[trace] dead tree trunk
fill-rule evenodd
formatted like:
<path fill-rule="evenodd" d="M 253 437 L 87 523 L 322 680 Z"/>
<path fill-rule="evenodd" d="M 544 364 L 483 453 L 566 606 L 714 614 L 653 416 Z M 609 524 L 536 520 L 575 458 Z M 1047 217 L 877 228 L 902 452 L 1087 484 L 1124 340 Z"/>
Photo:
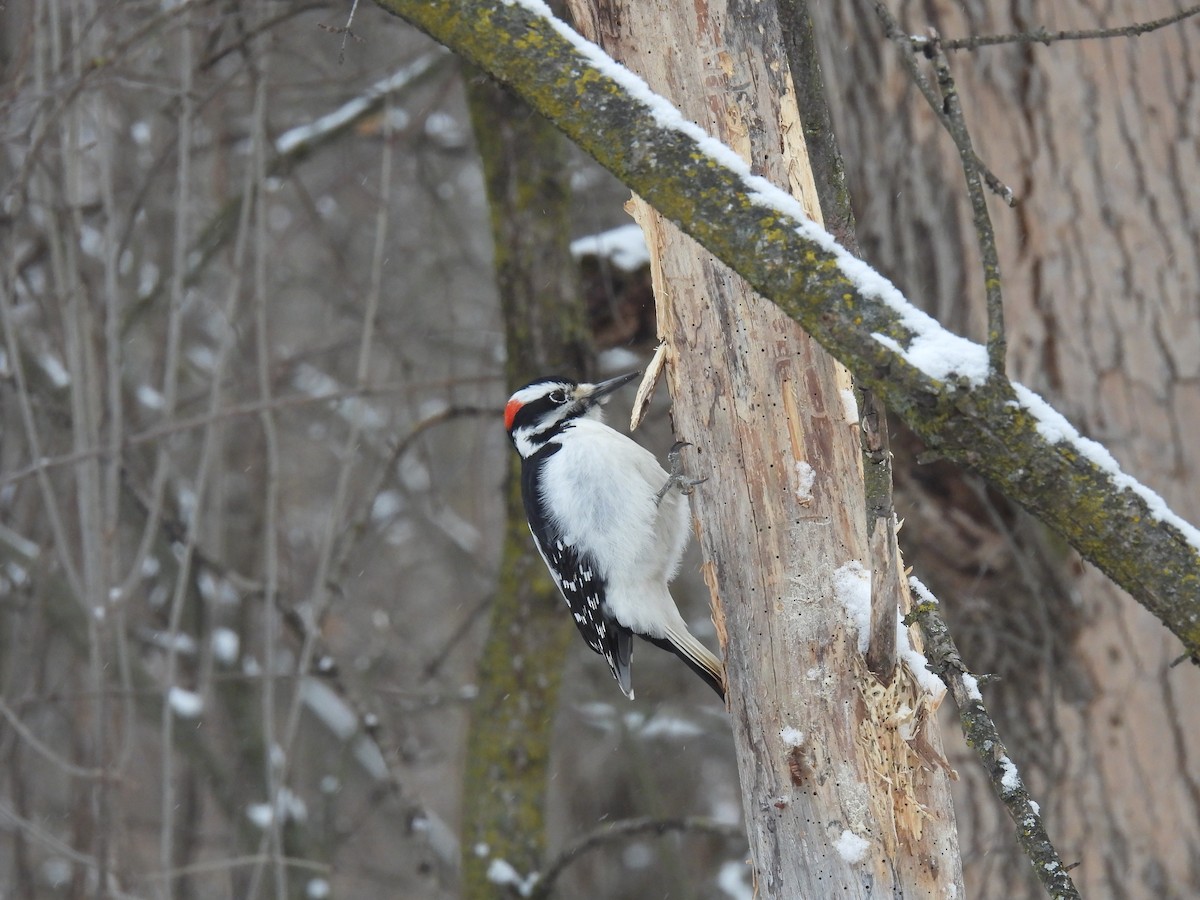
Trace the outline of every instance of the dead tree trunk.
<path fill-rule="evenodd" d="M 745 283 L 649 208 L 635 202 L 635 213 L 651 245 L 661 334 L 666 343 L 677 433 L 697 445 L 688 460 L 696 475 L 709 477 L 693 498 L 715 617 L 729 668 L 730 697 L 745 811 L 761 897 L 948 895 L 961 884 L 954 819 L 945 772 L 919 758 L 900 734 L 907 723 L 935 748 L 939 738 L 927 716 L 901 723 L 905 710 L 923 712 L 925 700 L 907 675 L 882 685 L 868 673 L 845 601 L 869 570 L 856 406 L 848 374 L 775 307 L 758 299 Z M 770 3 L 735 13 L 723 4 L 616 3 L 593 7 L 581 0 L 572 4 L 578 27 L 767 177 L 802 198 L 814 219 L 820 216 L 777 19 Z"/>

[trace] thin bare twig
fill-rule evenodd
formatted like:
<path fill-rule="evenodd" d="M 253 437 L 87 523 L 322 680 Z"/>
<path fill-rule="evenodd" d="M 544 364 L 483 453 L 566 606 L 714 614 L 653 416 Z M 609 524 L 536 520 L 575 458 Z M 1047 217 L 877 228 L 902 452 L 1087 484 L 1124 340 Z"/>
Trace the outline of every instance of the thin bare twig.
<path fill-rule="evenodd" d="M 943 99 L 944 121 L 959 153 L 972 211 L 972 217 L 982 261 L 987 317 L 987 347 L 990 372 L 1002 376 L 1006 374 L 1006 336 L 1003 311 L 1002 284 L 995 235 L 978 169 L 974 162 L 977 158 L 962 110 L 956 85 L 950 72 L 947 58 L 941 49 L 935 34 L 926 47 L 926 53 L 933 61 L 939 90 Z"/>
<path fill-rule="evenodd" d="M 415 385 L 411 382 L 401 385 L 386 384 L 347 388 L 320 394 L 297 394 L 273 397 L 270 401 L 256 400 L 238 404 L 229 404 L 216 412 L 207 411 L 197 415 L 168 421 L 126 436 L 124 443 L 125 448 L 153 442 L 178 433 L 245 416 L 257 416 L 266 411 L 276 412 L 286 408 L 345 400 L 360 397 L 391 394 L 403 390 L 411 390 Z M 0 476 L 0 488 L 63 466 L 72 465 L 83 459 L 97 457 L 107 452 L 106 448 L 94 447 L 70 453 L 39 458 L 34 462 Z M 475 407 L 457 407 L 450 410 L 451 417 L 463 415 L 499 415 L 498 409 Z M 444 412 L 430 416 L 433 425 L 443 420 Z"/>
<path fill-rule="evenodd" d="M 472 628 L 483 614 L 490 609 L 495 599 L 495 593 L 490 593 L 482 598 L 467 614 L 447 639 L 429 655 L 429 660 L 422 670 L 422 681 L 427 681 L 437 676 L 448 658 L 450 653 L 470 632 Z"/>
<path fill-rule="evenodd" d="M 23 834 L 53 853 L 63 857 L 93 873 L 95 878 L 104 869 L 93 856 L 81 852 L 44 828 L 37 822 L 23 817 L 5 804 L 0 803 L 0 821 L 7 819 Z M 119 900 L 138 900 L 137 896 L 124 892 L 118 886 L 110 873 L 99 892 Z"/>
<path fill-rule="evenodd" d="M 177 360 L 181 337 L 184 288 L 182 277 L 188 238 L 192 119 L 193 115 L 191 14 L 190 9 L 183 16 L 179 31 L 180 111 L 178 130 L 177 196 L 173 242 L 173 267 L 163 397 L 168 414 L 173 413 L 177 395 Z M 168 872 L 175 866 L 174 829 L 176 802 L 173 759 L 173 739 L 174 714 L 170 702 L 164 702 L 160 714 L 162 735 L 161 814 L 159 847 L 161 868 Z M 158 450 L 151 490 L 152 501 L 135 560 L 136 570 L 132 565 L 125 583 L 131 583 L 157 532 L 167 475 L 167 448 L 162 444 Z M 173 637 L 178 630 L 190 557 L 182 559 L 170 611 L 170 632 Z M 168 691 L 174 684 L 178 655 L 172 650 L 167 653 L 165 683 Z M 167 879 L 164 889 L 166 900 L 172 900 L 174 893 L 174 879 Z M 199 517 L 199 509 L 193 511 L 193 528 Z M 203 501 L 202 495 L 197 494 L 197 505 Z"/>
<path fill-rule="evenodd" d="M 31 394 L 25 372 L 25 366 L 9 291 L 6 285 L 16 283 L 15 272 L 10 271 L 16 261 L 10 257 L 5 286 L 0 291 L 0 320 L 6 344 L 10 370 L 16 387 L 16 403 L 25 434 L 25 441 L 31 455 L 36 460 L 42 459 L 40 432 L 31 401 Z M 75 597 L 83 597 L 83 585 L 81 575 L 69 550 L 72 545 L 68 540 L 60 511 L 56 492 L 47 471 L 39 466 L 31 473 L 36 475 L 46 517 L 53 537 L 56 556 Z"/>
<path fill-rule="evenodd" d="M 264 576 L 263 637 L 264 673 L 276 672 L 277 612 L 279 577 L 279 557 L 278 536 L 280 454 L 271 379 L 271 352 L 266 265 L 268 250 L 265 195 L 266 191 L 268 143 L 266 120 L 267 82 L 270 53 L 263 53 L 257 75 L 253 119 L 253 183 L 251 187 L 254 199 L 253 237 L 254 245 L 253 294 L 254 300 L 256 367 L 259 395 L 263 408 L 259 415 L 265 447 L 265 491 L 262 530 Z M 275 723 L 276 703 L 275 678 L 268 677 L 262 681 L 261 699 L 264 755 L 262 762 L 269 805 L 274 812 L 280 810 L 280 795 L 284 785 L 281 769 L 274 764 L 273 753 L 277 743 Z M 257 883 L 267 864 L 273 867 L 276 900 L 287 896 L 287 874 L 282 815 L 274 814 L 262 838 L 268 847 L 268 858 L 255 867 L 248 896 L 257 896 Z"/>
<path fill-rule="evenodd" d="M 677 818 L 639 818 L 620 821 L 591 832 L 575 840 L 556 855 L 540 874 L 528 895 L 533 900 L 546 900 L 551 896 L 556 882 L 566 868 L 585 854 L 606 845 L 640 835 L 651 834 L 663 835 L 669 832 L 679 832 L 705 834 L 745 842 L 746 837 L 744 828 L 740 825 L 725 823 L 705 817 L 681 817 Z"/>
<path fill-rule="evenodd" d="M 1135 37 L 1161 29 L 1200 14 L 1200 3 L 1171 15 L 1149 21 L 1111 28 L 1051 31 L 1043 27 L 1023 32 L 998 35 L 982 35 L 941 41 L 944 50 L 972 50 L 982 47 L 1009 44 L 1040 44 L 1047 45 L 1057 42 L 1115 38 L 1122 37 Z M 919 45 L 923 38 L 914 38 L 914 43 Z"/>
<path fill-rule="evenodd" d="M 101 768 L 87 768 L 79 766 L 62 757 L 42 741 L 29 729 L 15 712 L 0 697 L 0 712 L 7 720 L 16 733 L 26 741 L 36 752 L 59 768 L 68 775 L 77 778 L 101 780 L 105 778 L 106 772 Z"/>
<path fill-rule="evenodd" d="M 950 129 L 946 114 L 942 107 L 942 99 L 921 70 L 911 36 L 904 31 L 883 0 L 872 0 L 872 5 L 884 27 L 885 36 L 899 47 L 902 63 L 910 77 L 945 128 Z M 1011 207 L 1018 203 L 1014 191 L 997 177 L 976 153 L 972 152 L 971 162 L 989 188 Z"/>
<path fill-rule="evenodd" d="M 966 740 L 979 756 L 995 793 L 1017 826 L 1017 838 L 1047 893 L 1056 900 L 1079 900 L 1079 895 L 1058 852 L 1049 839 L 1038 806 L 1033 802 L 1016 766 L 1008 755 L 995 724 L 984 706 L 977 679 L 966 669 L 940 612 L 938 600 L 916 577 L 909 577 L 915 601 L 911 612 L 905 618 L 905 624 L 917 624 L 921 630 L 931 670 L 946 683 L 956 702 Z"/>
<path fill-rule="evenodd" d="M 196 113 L 193 86 L 191 27 L 193 20 L 191 4 L 186 4 L 179 28 L 181 44 L 179 99 L 179 126 L 176 132 L 177 151 L 175 217 L 172 239 L 172 266 L 168 288 L 169 296 L 162 380 L 163 416 L 169 420 L 177 410 L 185 292 L 184 268 L 191 240 L 192 196 L 190 179 L 192 170 L 192 127 Z M 167 443 L 163 442 L 156 450 L 146 519 L 125 577 L 120 580 L 117 596 L 126 597 L 141 576 L 142 567 L 156 540 L 163 511 L 170 462 Z M 162 868 L 170 868 L 175 861 L 166 859 Z"/>
<path fill-rule="evenodd" d="M 260 36 L 270 33 L 288 20 L 315 10 L 326 8 L 326 3 L 318 1 L 292 4 L 283 11 L 272 17 L 267 17 L 256 23 L 254 27 L 238 34 L 236 39 L 230 44 L 214 51 L 197 65 L 197 71 L 202 73 L 210 71 L 230 53 L 243 52 Z"/>
<path fill-rule="evenodd" d="M 361 43 L 364 39 L 354 34 L 351 28 L 354 16 L 357 10 L 359 0 L 353 0 L 351 9 L 347 18 L 346 25 L 337 30 L 343 34 L 343 38 L 339 53 L 338 61 L 339 65 L 344 62 L 345 50 L 347 44 L 348 38 L 354 37 L 356 41 Z"/>
<path fill-rule="evenodd" d="M 35 181 L 45 181 L 47 198 L 59 191 L 65 201 L 60 210 L 50 205 L 47 235 L 56 287 L 53 294 L 60 298 L 65 363 L 70 374 L 68 393 L 70 408 L 69 430 L 75 450 L 101 445 L 101 422 L 106 419 L 119 428 L 120 411 L 104 408 L 105 397 L 100 388 L 111 371 L 110 367 L 102 377 L 93 344 L 94 315 L 83 284 L 78 255 L 84 225 L 81 199 L 88 193 L 88 179 L 84 172 L 86 113 L 76 104 L 64 117 L 58 130 L 58 148 L 62 162 L 57 185 L 46 169 L 35 172 Z M 87 644 L 86 678 L 95 696 L 91 717 L 89 758 L 94 769 L 106 770 L 109 754 L 110 699 L 107 693 L 105 638 L 109 630 L 106 618 L 113 555 L 111 545 L 102 537 L 116 520 L 104 496 L 106 480 L 98 458 L 90 458 L 74 468 L 75 501 L 84 595 L 79 598 L 86 612 Z M 86 57 L 98 54 L 97 43 L 88 22 L 84 4 L 71 4 L 65 11 L 55 2 L 48 9 L 51 20 L 66 16 L 72 39 L 54 71 L 67 71 L 77 80 L 82 77 Z M 109 884 L 109 847 L 112 813 L 110 785 L 100 778 L 89 785 L 90 803 L 97 823 L 91 848 L 98 865 L 96 877 L 99 884 Z M 116 262 L 111 247 L 104 252 L 105 282 L 110 288 L 116 285 Z M 111 293 L 105 301 L 110 312 L 116 298 Z"/>
<path fill-rule="evenodd" d="M 195 506 L 187 522 L 187 532 L 182 544 L 175 583 L 168 609 L 167 635 L 169 642 L 165 656 L 163 682 L 166 692 L 175 689 L 178 672 L 178 636 L 203 520 L 202 508 L 209 499 L 209 485 L 223 432 L 216 423 L 204 429 L 194 481 Z M 242 277 L 249 240 L 249 208 L 243 208 L 237 227 L 232 269 L 233 275 L 220 317 L 224 327 L 218 341 L 208 394 L 208 409 L 212 415 L 220 410 L 223 400 L 225 372 L 237 338 L 235 324 L 242 291 Z M 170 872 L 177 864 L 173 831 L 177 816 L 177 796 L 174 780 L 174 728 L 176 712 L 170 702 L 164 702 L 161 717 L 162 747 L 162 774 L 161 869 Z M 182 103 L 188 105 L 192 75 L 193 51 L 190 22 L 185 18 L 181 32 Z M 181 125 L 180 140 L 181 159 L 186 156 L 186 148 L 194 136 Z M 169 900 L 175 895 L 175 882 L 168 877 L 163 894 Z M 182 260 L 174 260 L 178 268 L 177 283 L 181 291 Z M 177 217 L 183 218 L 186 211 L 182 207 L 176 210 Z M 254 173 L 248 166 L 247 189 Z"/>
<path fill-rule="evenodd" d="M 182 876 L 212 872 L 226 872 L 238 867 L 260 864 L 265 861 L 262 855 L 244 856 L 210 860 L 177 867 L 165 872 L 152 872 L 137 874 L 136 879 L 145 881 L 173 879 Z M 290 868 L 325 874 L 330 874 L 333 868 L 328 864 L 305 859 L 283 857 L 281 863 Z"/>
<path fill-rule="evenodd" d="M 107 427 L 104 443 L 107 447 L 103 480 L 103 536 L 116 535 L 121 527 L 122 461 L 120 450 L 125 435 L 126 419 L 122 375 L 126 359 L 120 333 L 121 310 L 124 296 L 119 286 L 120 254 L 118 247 L 120 214 L 118 210 L 114 160 L 118 138 L 113 131 L 105 131 L 99 142 L 100 188 L 105 227 L 103 340 L 106 390 L 103 419 Z M 136 740 L 131 725 L 136 719 L 135 700 L 127 693 L 133 690 L 131 661 L 128 652 L 125 594 L 104 597 L 110 611 L 98 624 L 104 644 L 92 663 L 99 669 L 92 675 L 97 690 L 105 688 L 110 678 L 118 682 L 122 690 L 114 705 L 121 710 L 121 719 L 106 714 L 97 717 L 106 729 L 111 727 L 118 732 L 110 743 L 106 735 L 97 734 L 97 751 L 109 755 L 101 762 L 118 773 L 129 759 Z M 106 866 L 109 862 L 114 800 L 111 779 L 107 779 L 97 787 L 97 834 L 104 835 L 97 847 L 97 855 Z M 121 582 L 121 555 L 110 540 L 102 543 L 105 554 L 104 584 L 109 587 Z M 115 656 L 115 665 L 108 664 Z"/>

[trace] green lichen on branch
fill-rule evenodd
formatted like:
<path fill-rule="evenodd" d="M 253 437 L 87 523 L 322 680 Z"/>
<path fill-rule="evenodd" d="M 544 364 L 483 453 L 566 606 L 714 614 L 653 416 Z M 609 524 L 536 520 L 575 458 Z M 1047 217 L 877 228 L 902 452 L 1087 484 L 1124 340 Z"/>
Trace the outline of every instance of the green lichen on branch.
<path fill-rule="evenodd" d="M 691 136 L 661 123 L 655 112 L 594 64 L 545 19 L 523 5 L 486 0 L 377 0 L 380 6 L 403 17 L 510 86 L 603 165 L 795 319 L 853 373 L 858 383 L 872 389 L 938 454 L 974 470 L 1059 533 L 1165 623 L 1183 641 L 1189 653 L 1200 657 L 1200 552 L 1179 529 L 1158 519 L 1141 496 L 1119 486 L 1111 473 L 1040 435 L 1034 419 L 1017 401 L 1012 385 L 999 375 L 978 386 L 936 380 L 873 337 L 879 333 L 906 347 L 911 337 L 898 312 L 879 299 L 859 293 L 830 252 L 796 230 L 798 223 L 749 192 L 741 177 L 709 157 Z"/>

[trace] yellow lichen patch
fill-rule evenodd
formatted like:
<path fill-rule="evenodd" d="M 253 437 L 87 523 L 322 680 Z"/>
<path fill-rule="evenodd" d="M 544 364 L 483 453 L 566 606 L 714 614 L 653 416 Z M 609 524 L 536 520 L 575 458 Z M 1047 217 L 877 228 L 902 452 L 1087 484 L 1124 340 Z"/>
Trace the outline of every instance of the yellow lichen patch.
<path fill-rule="evenodd" d="M 1200 624 L 1185 633 L 1184 638 L 1185 646 L 1194 653 L 1200 653 Z"/>

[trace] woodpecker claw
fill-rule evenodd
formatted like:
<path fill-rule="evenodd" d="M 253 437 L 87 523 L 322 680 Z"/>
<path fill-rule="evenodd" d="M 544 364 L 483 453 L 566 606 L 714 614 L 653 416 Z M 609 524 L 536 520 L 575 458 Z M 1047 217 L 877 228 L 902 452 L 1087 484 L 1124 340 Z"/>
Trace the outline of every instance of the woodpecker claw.
<path fill-rule="evenodd" d="M 685 447 L 692 446 L 689 441 L 678 440 L 667 453 L 667 458 L 670 464 L 670 473 L 667 481 L 655 496 L 655 502 L 657 506 L 673 486 L 678 488 L 683 495 L 690 495 L 696 486 L 708 480 L 707 478 L 691 479 L 682 476 L 682 464 L 680 451 Z"/>
<path fill-rule="evenodd" d="M 667 459 L 672 465 L 672 474 L 679 474 L 680 468 L 680 456 L 681 450 L 685 447 L 692 446 L 691 442 L 684 440 L 677 440 L 672 446 L 667 455 Z"/>

